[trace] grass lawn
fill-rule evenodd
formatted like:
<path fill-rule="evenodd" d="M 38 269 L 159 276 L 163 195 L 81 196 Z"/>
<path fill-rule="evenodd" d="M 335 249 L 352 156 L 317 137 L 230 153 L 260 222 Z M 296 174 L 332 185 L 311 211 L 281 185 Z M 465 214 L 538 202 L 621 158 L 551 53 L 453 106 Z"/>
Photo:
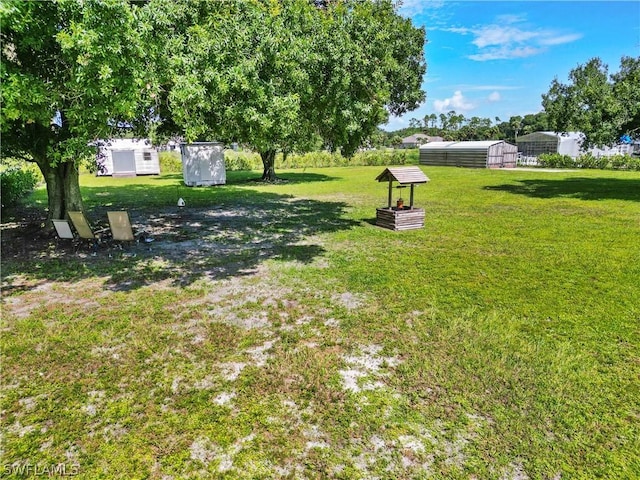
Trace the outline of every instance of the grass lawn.
<path fill-rule="evenodd" d="M 251 181 L 257 173 L 229 172 L 226 187 L 183 188 L 180 175 L 119 179 L 82 176 L 81 183 L 90 221 L 105 221 L 108 209 L 128 209 L 136 227 L 153 234 L 154 243 L 104 247 L 93 257 L 88 248 L 54 240 L 38 241 L 24 216 L 42 220 L 47 199 L 43 189 L 29 197 L 31 208 L 2 213 L 2 460 L 5 478 L 24 478 L 25 469 L 63 468 L 83 479 L 273 479 L 339 478 L 344 479 L 640 479 L 640 172 L 581 171 L 575 172 L 499 171 L 422 167 L 432 182 L 416 189 L 416 204 L 426 209 L 426 228 L 397 233 L 374 226 L 375 208 L 386 203 L 386 185 L 374 182 L 381 166 L 279 171 L 289 182 L 267 186 Z M 175 205 L 180 196 L 187 202 L 182 210 Z"/>

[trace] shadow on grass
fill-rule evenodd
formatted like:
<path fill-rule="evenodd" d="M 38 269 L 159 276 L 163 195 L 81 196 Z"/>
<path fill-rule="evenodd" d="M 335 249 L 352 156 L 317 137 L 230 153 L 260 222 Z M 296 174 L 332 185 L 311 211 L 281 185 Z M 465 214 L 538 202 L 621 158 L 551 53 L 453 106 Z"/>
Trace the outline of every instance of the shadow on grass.
<path fill-rule="evenodd" d="M 94 223 L 106 216 L 107 210 L 122 209 L 129 211 L 134 228 L 153 237 L 154 242 L 101 246 L 96 256 L 92 256 L 85 244 L 75 248 L 71 242 L 52 239 L 37 241 L 35 235 L 36 230 L 18 222 L 17 227 L 3 229 L 2 247 L 3 269 L 3 290 L 5 294 L 27 290 L 24 279 L 31 285 L 47 281 L 77 282 L 92 277 L 103 279 L 105 290 L 126 291 L 168 280 L 173 286 L 185 286 L 203 278 L 215 280 L 255 273 L 262 262 L 269 260 L 309 263 L 326 251 L 315 239 L 314 235 L 352 228 L 360 223 L 343 218 L 346 203 L 317 201 L 229 186 L 218 188 L 181 189 L 178 193 L 184 196 L 187 206 L 183 208 L 175 207 L 176 186 L 129 185 L 113 187 L 84 187 L 83 194 L 90 206 L 89 215 Z"/>
<path fill-rule="evenodd" d="M 538 198 L 547 198 L 566 197 L 584 200 L 615 200 L 640 201 L 640 179 L 600 178 L 565 178 L 561 179 L 549 179 L 519 180 L 520 184 L 508 184 L 484 187 L 486 190 L 501 191 Z"/>
<path fill-rule="evenodd" d="M 283 183 L 290 183 L 297 184 L 301 183 L 322 182 L 330 181 L 338 179 L 338 177 L 315 173 L 309 173 L 304 171 L 298 172 L 287 172 L 282 174 L 278 174 L 279 181 Z M 264 183 L 258 173 L 254 171 L 231 171 L 226 173 L 226 185 L 230 186 L 247 184 Z M 187 188 L 183 181 L 183 173 L 168 173 L 161 176 L 149 177 L 153 180 L 175 180 L 179 181 L 181 186 Z"/>

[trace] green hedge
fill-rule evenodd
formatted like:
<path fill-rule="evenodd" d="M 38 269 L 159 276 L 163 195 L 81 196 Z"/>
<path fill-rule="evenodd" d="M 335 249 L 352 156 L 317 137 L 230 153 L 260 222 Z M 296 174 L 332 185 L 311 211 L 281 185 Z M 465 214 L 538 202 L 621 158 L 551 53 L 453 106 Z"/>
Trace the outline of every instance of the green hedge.
<path fill-rule="evenodd" d="M 0 172 L 0 187 L 2 207 L 14 206 L 22 198 L 32 191 L 39 181 L 39 176 L 34 169 L 29 167 L 15 165 L 7 168 Z"/>
<path fill-rule="evenodd" d="M 282 154 L 277 155 L 275 165 L 276 169 L 295 169 L 336 167 L 353 165 L 354 166 L 374 166 L 418 164 L 418 149 L 411 149 L 399 150 L 391 149 L 389 150 L 373 150 L 356 153 L 351 159 L 346 158 L 338 153 L 325 151 L 317 151 L 300 154 L 288 154 L 284 160 Z M 251 152 L 239 152 L 227 150 L 225 154 L 226 169 L 231 171 L 242 170 L 262 170 L 262 162 L 259 154 Z"/>
<path fill-rule="evenodd" d="M 417 149 L 387 150 L 375 150 L 358 152 L 350 159 L 346 158 L 339 154 L 326 151 L 317 151 L 300 154 L 290 154 L 284 159 L 281 153 L 277 155 L 275 164 L 276 170 L 283 169 L 322 168 L 330 167 L 350 166 L 418 165 L 419 153 Z M 227 171 L 241 171 L 262 170 L 263 166 L 260 155 L 254 152 L 225 150 L 225 165 Z M 161 173 L 178 173 L 182 172 L 180 153 L 175 151 L 165 151 L 159 153 Z"/>
<path fill-rule="evenodd" d="M 225 168 L 229 171 L 241 171 L 262 170 L 262 161 L 258 153 L 228 150 L 225 151 L 225 152 Z"/>
<path fill-rule="evenodd" d="M 576 168 L 576 164 L 574 160 L 570 156 L 566 155 L 562 155 L 557 153 L 551 154 L 541 154 L 538 158 L 538 165 L 547 168 Z"/>
<path fill-rule="evenodd" d="M 549 168 L 574 168 L 597 169 L 627 170 L 640 171 L 640 158 L 635 157 L 628 155 L 619 154 L 608 157 L 597 157 L 590 153 L 584 154 L 575 159 L 568 156 L 569 155 L 553 154 L 543 154 L 538 157 L 538 162 L 539 166 Z"/>
<path fill-rule="evenodd" d="M 182 169 L 181 154 L 177 151 L 159 151 L 159 157 L 160 169 L 161 173 L 181 173 Z"/>

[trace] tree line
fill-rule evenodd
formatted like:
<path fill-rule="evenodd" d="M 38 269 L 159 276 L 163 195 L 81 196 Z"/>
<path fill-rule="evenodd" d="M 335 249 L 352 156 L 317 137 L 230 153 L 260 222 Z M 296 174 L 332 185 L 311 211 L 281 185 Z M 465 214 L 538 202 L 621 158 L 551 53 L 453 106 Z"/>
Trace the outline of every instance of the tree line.
<path fill-rule="evenodd" d="M 497 117 L 493 119 L 474 116 L 469 118 L 452 110 L 438 115 L 434 113 L 426 115 L 421 119 L 413 118 L 409 119 L 409 127 L 391 132 L 380 130 L 370 137 L 371 146 L 390 146 L 399 145 L 403 138 L 417 133 L 421 133 L 431 136 L 440 136 L 446 141 L 492 140 L 499 139 L 514 143 L 519 136 L 539 131 L 549 130 L 548 115 L 544 112 L 519 116 L 513 116 L 506 122 Z"/>
<path fill-rule="evenodd" d="M 640 57 L 623 56 L 617 72 L 610 74 L 609 67 L 598 58 L 593 58 L 571 70 L 568 76 L 568 82 L 564 83 L 555 78 L 550 85 L 549 91 L 542 95 L 542 111 L 538 113 L 512 117 L 507 121 L 501 121 L 497 116 L 493 119 L 474 117 L 468 118 L 453 111 L 437 114 L 431 113 L 421 119 L 411 118 L 408 128 L 392 132 L 378 131 L 372 138 L 372 142 L 381 145 L 398 145 L 402 138 L 417 133 L 440 136 L 445 140 L 457 141 L 498 139 L 515 142 L 519 136 L 538 131 L 570 132 L 575 130 L 584 134 L 584 146 L 611 146 L 621 142 L 630 142 L 640 138 Z"/>

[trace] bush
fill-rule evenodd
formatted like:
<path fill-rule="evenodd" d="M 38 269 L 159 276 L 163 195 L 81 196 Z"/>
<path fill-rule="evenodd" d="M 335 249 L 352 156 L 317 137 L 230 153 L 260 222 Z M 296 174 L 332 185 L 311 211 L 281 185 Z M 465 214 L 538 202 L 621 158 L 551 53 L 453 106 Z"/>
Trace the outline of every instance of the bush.
<path fill-rule="evenodd" d="M 294 153 L 287 155 L 286 161 L 283 161 L 282 156 L 280 154 L 276 160 L 276 168 L 313 168 L 339 166 L 344 165 L 344 158 L 339 154 L 326 151 L 315 151 L 307 153 L 299 154 Z"/>
<path fill-rule="evenodd" d="M 288 154 L 285 160 L 280 152 L 277 156 L 275 164 L 276 169 L 292 169 L 315 168 L 349 166 L 377 166 L 418 164 L 419 149 L 382 149 L 359 152 L 349 159 L 336 152 L 332 152 L 321 150 L 302 154 L 296 153 Z M 263 166 L 259 153 L 241 151 L 225 150 L 225 165 L 227 171 L 243 171 L 262 170 Z M 175 151 L 164 151 L 159 153 L 161 172 L 166 173 L 182 173 L 182 166 L 180 153 Z"/>
<path fill-rule="evenodd" d="M 163 173 L 181 173 L 182 169 L 181 154 L 177 151 L 161 151 L 159 153 L 160 171 Z"/>
<path fill-rule="evenodd" d="M 225 168 L 229 171 L 241 171 L 262 170 L 262 162 L 259 154 L 250 152 L 239 152 L 231 150 L 225 150 Z"/>
<path fill-rule="evenodd" d="M 618 154 L 611 157 L 610 156 L 611 166 L 613 169 L 622 170 L 640 170 L 640 158 L 635 158 L 629 155 L 623 154 Z"/>
<path fill-rule="evenodd" d="M 626 156 L 628 157 L 627 164 L 627 169 L 629 170 L 640 171 L 640 158 L 636 157 Z"/>
<path fill-rule="evenodd" d="M 609 165 L 609 158 L 605 157 L 596 157 L 591 153 L 587 153 L 580 156 L 577 160 L 576 166 L 580 168 L 593 169 L 606 169 Z"/>
<path fill-rule="evenodd" d="M 538 158 L 538 162 L 540 166 L 548 168 L 576 168 L 576 162 L 569 156 L 556 153 L 547 153 L 541 154 Z"/>
<path fill-rule="evenodd" d="M 32 191 L 37 184 L 39 179 L 38 175 L 33 168 L 17 166 L 12 166 L 0 172 L 0 182 L 1 202 L 3 207 L 13 206 L 22 198 Z"/>

